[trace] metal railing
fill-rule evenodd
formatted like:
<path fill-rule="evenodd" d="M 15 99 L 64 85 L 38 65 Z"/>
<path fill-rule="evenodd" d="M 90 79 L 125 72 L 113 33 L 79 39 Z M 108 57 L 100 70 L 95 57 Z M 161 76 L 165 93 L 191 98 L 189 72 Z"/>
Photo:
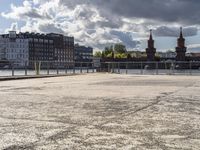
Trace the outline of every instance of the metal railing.
<path fill-rule="evenodd" d="M 0 77 L 17 76 L 21 76 L 48 75 L 56 75 L 75 74 L 88 73 L 92 73 L 96 72 L 97 69 L 92 62 L 65 62 L 45 61 L 31 61 L 17 62 L 13 62 L 1 61 L 0 64 Z"/>
<path fill-rule="evenodd" d="M 170 61 L 172 62 L 167 61 L 165 62 L 106 62 L 101 64 L 101 68 L 100 70 L 105 72 L 123 74 L 131 74 L 150 75 L 200 75 L 200 62 L 180 62 Z"/>
<path fill-rule="evenodd" d="M 114 73 L 123 74 L 127 74 L 150 75 L 200 75 L 200 62 L 168 62 L 170 61 L 162 62 L 102 62 L 98 64 L 91 62 L 66 62 L 44 61 L 37 61 L 13 62 L 6 62 L 0 61 L 0 77 L 17 76 L 21 76 L 50 75 L 54 75 L 77 74 L 88 73 L 101 72 Z"/>

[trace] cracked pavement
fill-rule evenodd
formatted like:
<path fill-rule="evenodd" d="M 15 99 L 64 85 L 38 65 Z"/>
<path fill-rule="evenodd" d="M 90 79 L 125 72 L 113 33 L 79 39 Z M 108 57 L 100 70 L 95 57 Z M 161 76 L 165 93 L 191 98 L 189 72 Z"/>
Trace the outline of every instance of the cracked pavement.
<path fill-rule="evenodd" d="M 33 149 L 53 149 L 73 149 L 77 150 L 88 149 L 86 150 L 101 149 L 112 150 L 116 149 L 127 150 L 131 149 L 146 150 L 194 150 L 200 149 L 200 78 L 197 76 L 151 76 L 108 74 L 95 73 L 83 75 L 37 79 L 6 81 L 0 81 L 0 149 L 10 150 Z"/>

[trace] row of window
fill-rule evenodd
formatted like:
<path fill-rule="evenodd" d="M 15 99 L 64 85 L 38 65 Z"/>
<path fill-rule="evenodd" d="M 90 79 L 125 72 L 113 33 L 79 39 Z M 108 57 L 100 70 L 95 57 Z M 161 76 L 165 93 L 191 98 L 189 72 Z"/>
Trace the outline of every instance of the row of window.
<path fill-rule="evenodd" d="M 7 52 L 5 53 L 28 53 L 27 49 L 9 49 L 5 51 Z"/>
<path fill-rule="evenodd" d="M 61 57 L 61 56 L 57 58 L 62 59 L 73 58 L 72 54 L 71 56 L 65 57 Z"/>
<path fill-rule="evenodd" d="M 7 44 L 6 47 L 9 48 L 28 48 L 28 44 Z"/>
<path fill-rule="evenodd" d="M 53 45 L 48 45 L 34 44 L 35 45 L 31 44 L 28 46 L 31 48 L 35 47 L 33 48 L 46 48 L 53 49 Z"/>
<path fill-rule="evenodd" d="M 53 40 L 45 39 L 40 39 L 34 38 L 30 38 L 29 40 L 30 42 L 34 42 L 47 43 L 53 43 Z"/>
<path fill-rule="evenodd" d="M 14 42 L 21 43 L 27 43 L 29 41 L 26 39 L 17 39 L 15 40 L 14 41 Z M 3 40 L 5 42 L 10 42 L 10 39 L 8 38 L 2 38 L 4 39 L 0 39 L 2 41 Z"/>
<path fill-rule="evenodd" d="M 92 53 L 77 53 L 77 52 L 74 54 L 81 55 L 85 55 L 92 56 L 94 54 Z"/>
<path fill-rule="evenodd" d="M 8 59 L 23 59 L 21 58 L 26 59 L 24 58 L 28 59 L 28 55 L 18 54 L 13 55 L 15 54 L 8 55 L 10 54 L 7 54 L 6 57 Z"/>

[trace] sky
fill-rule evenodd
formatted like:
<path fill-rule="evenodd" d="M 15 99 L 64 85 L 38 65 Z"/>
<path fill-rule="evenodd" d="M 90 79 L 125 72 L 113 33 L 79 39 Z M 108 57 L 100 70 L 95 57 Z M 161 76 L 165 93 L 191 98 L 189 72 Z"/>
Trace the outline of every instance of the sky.
<path fill-rule="evenodd" d="M 75 42 L 84 45 L 93 47 L 96 50 L 102 50 L 106 46 L 116 43 L 124 43 L 129 50 L 144 50 L 147 46 L 147 40 L 149 36 L 149 30 L 153 28 L 153 34 L 155 41 L 155 45 L 158 51 L 174 50 L 176 46 L 177 38 L 179 34 L 180 27 L 183 27 L 183 32 L 186 39 L 186 43 L 189 51 L 200 52 L 200 1 L 196 0 L 0 0 L 0 33 L 6 33 L 10 30 L 15 30 L 18 32 L 34 32 L 49 33 L 53 32 L 75 37 Z"/>

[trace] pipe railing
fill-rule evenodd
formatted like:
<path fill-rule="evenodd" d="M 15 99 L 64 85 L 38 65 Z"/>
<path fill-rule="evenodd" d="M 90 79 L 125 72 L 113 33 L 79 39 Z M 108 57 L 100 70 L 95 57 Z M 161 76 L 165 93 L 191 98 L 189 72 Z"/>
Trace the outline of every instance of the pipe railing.
<path fill-rule="evenodd" d="M 195 61 L 197 62 L 192 61 L 188 62 L 177 62 L 173 61 L 169 62 L 170 61 L 160 62 L 105 62 L 97 63 L 97 64 L 93 62 L 66 62 L 44 61 L 36 61 L 14 62 L 0 61 L 0 77 L 5 76 L 13 76 L 46 75 L 50 75 L 73 74 L 90 73 L 99 72 L 116 73 L 121 74 L 135 74 L 146 75 L 150 74 L 155 75 L 165 74 L 170 75 L 200 75 L 200 62 Z"/>
<path fill-rule="evenodd" d="M 200 62 L 195 61 L 197 62 L 192 61 L 188 62 L 177 62 L 173 61 L 169 62 L 168 61 L 164 62 L 105 62 L 101 64 L 103 67 L 105 72 L 113 73 L 134 74 L 142 74 L 140 75 L 151 74 L 158 75 L 162 74 L 177 75 L 175 74 L 186 75 L 200 75 Z"/>
<path fill-rule="evenodd" d="M 94 64 L 93 62 L 63 62 L 43 61 L 32 61 L 18 62 L 14 62 L 0 61 L 0 77 L 9 76 L 27 76 L 32 75 L 30 76 L 37 75 L 53 75 L 72 74 L 89 73 L 93 73 L 96 72 L 97 68 Z"/>

